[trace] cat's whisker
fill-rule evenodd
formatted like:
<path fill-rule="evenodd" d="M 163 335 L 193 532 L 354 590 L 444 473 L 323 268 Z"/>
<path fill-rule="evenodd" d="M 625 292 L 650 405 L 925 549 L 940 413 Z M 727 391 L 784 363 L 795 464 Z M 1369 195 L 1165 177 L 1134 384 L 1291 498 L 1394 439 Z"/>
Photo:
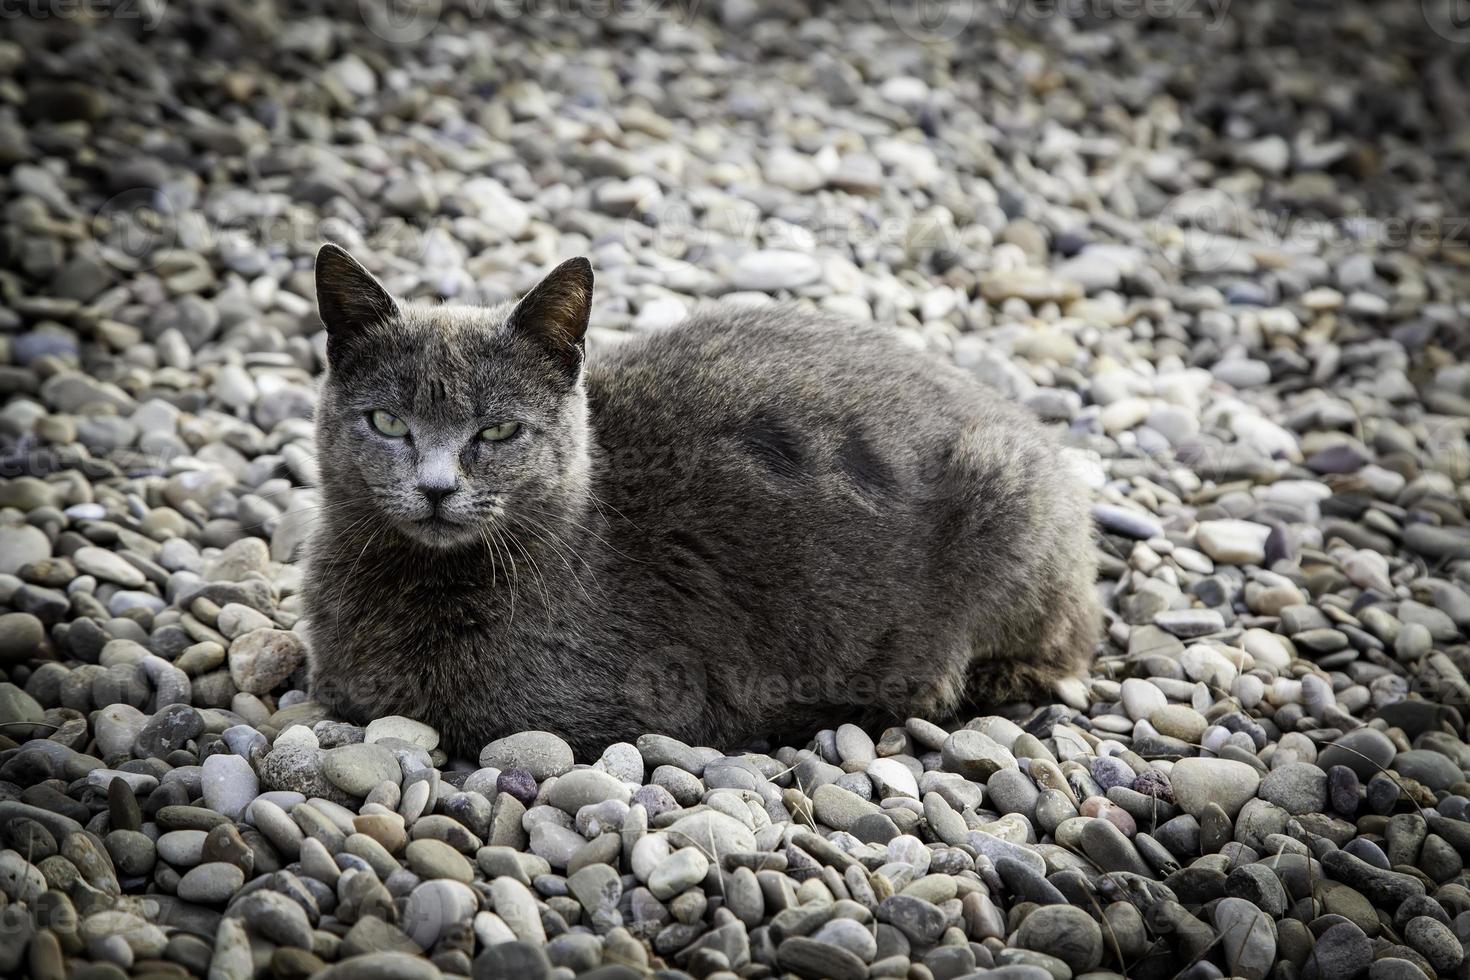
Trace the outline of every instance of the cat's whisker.
<path fill-rule="evenodd" d="M 532 517 L 526 516 L 524 523 L 528 530 L 554 554 L 558 557 L 567 571 L 569 578 L 578 585 L 586 601 L 591 602 L 592 598 L 587 591 L 583 576 L 578 575 L 568 559 L 568 555 L 580 561 L 588 573 L 586 577 L 605 594 L 605 589 L 598 580 L 591 566 L 582 555 L 558 541 L 553 533 L 537 524 Z"/>
<path fill-rule="evenodd" d="M 545 581 L 538 566 L 533 557 L 523 544 L 514 535 L 507 533 L 506 538 L 509 543 L 515 545 L 526 558 L 532 572 L 536 577 L 546 616 L 547 629 L 551 630 L 553 616 L 550 598 L 546 588 Z"/>
<path fill-rule="evenodd" d="M 588 497 L 601 513 L 602 508 L 605 506 L 612 510 L 618 517 L 625 521 L 636 530 L 642 532 L 642 528 L 617 507 L 603 500 L 599 494 L 591 487 L 589 486 L 587 490 Z M 602 515 L 605 521 L 605 515 Z"/>
<path fill-rule="evenodd" d="M 485 549 L 485 553 L 491 563 L 491 586 L 498 585 L 501 578 L 495 554 L 489 539 L 488 533 L 483 525 L 476 525 L 476 532 Z"/>
<path fill-rule="evenodd" d="M 590 577 L 596 577 L 593 568 L 580 553 L 558 540 L 551 530 L 538 522 L 532 515 L 526 515 L 522 523 L 531 534 L 566 565 L 569 574 L 574 578 L 579 578 L 568 562 L 569 557 L 580 561 Z"/>
<path fill-rule="evenodd" d="M 516 621 L 516 575 L 509 551 L 501 547 L 500 535 L 493 525 L 481 525 L 481 534 L 485 539 L 485 543 L 491 547 L 490 557 L 492 569 L 497 569 L 504 563 L 504 572 L 498 573 L 500 584 L 510 602 L 510 625 Z"/>
<path fill-rule="evenodd" d="M 269 500 L 284 495 L 298 493 L 315 491 L 319 489 L 315 487 L 308 487 L 292 485 L 278 490 L 263 492 L 256 490 L 249 490 L 248 492 L 262 499 Z"/>
<path fill-rule="evenodd" d="M 343 528 L 337 531 L 333 536 L 334 539 L 339 539 L 345 537 L 359 526 L 375 516 L 372 512 L 367 512 L 357 517 Z M 329 517 L 333 515 L 325 515 Z"/>
<path fill-rule="evenodd" d="M 507 590 L 510 608 L 509 617 L 509 625 L 513 627 L 515 611 L 515 596 L 518 589 L 518 576 L 515 570 L 508 548 L 504 552 L 505 566 L 510 577 L 510 582 Z M 496 548 L 497 554 L 501 551 L 500 534 L 493 524 L 489 528 L 490 539 Z"/>
<path fill-rule="evenodd" d="M 314 521 L 318 521 L 330 518 L 333 514 L 328 505 L 322 504 L 299 508 L 293 508 L 288 515 L 293 518 L 304 518 Z M 288 514 L 284 511 L 279 517 L 240 525 L 244 529 L 262 529 L 273 520 L 279 522 L 287 519 Z"/>
<path fill-rule="evenodd" d="M 373 517 L 373 513 L 365 513 L 354 520 L 342 530 L 337 533 L 336 538 L 344 537 Z"/>
<path fill-rule="evenodd" d="M 536 510 L 530 505 L 520 504 L 517 508 L 518 512 L 523 509 L 538 516 L 560 521 L 594 537 L 602 544 L 612 550 L 626 560 L 642 564 L 642 560 L 632 557 L 619 549 L 596 531 L 567 514 L 558 512 Z"/>

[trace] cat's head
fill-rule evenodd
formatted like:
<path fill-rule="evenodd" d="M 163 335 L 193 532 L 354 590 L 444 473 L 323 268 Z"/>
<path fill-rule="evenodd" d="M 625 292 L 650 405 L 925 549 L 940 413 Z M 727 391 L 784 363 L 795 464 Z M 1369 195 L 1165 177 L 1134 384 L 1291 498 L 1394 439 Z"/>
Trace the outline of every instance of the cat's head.
<path fill-rule="evenodd" d="M 445 549 L 487 540 L 492 524 L 517 518 L 531 525 L 544 524 L 585 484 L 587 465 L 587 408 L 582 372 L 593 280 L 588 260 L 576 257 L 558 266 L 517 303 L 494 308 L 401 304 L 343 248 L 327 243 L 318 252 L 315 276 L 320 315 L 327 330 L 328 370 L 317 415 L 319 469 L 334 506 L 346 507 L 367 524 L 379 516 L 410 540 Z"/>

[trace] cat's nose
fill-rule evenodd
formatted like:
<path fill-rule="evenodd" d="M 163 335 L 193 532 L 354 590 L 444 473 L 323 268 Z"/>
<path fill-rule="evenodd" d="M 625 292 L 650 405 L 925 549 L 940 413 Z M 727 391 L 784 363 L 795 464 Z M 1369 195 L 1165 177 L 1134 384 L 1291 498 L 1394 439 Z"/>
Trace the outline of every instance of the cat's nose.
<path fill-rule="evenodd" d="M 419 484 L 417 488 L 420 493 L 433 508 L 437 509 L 444 499 L 456 492 L 458 488 L 458 484 Z"/>

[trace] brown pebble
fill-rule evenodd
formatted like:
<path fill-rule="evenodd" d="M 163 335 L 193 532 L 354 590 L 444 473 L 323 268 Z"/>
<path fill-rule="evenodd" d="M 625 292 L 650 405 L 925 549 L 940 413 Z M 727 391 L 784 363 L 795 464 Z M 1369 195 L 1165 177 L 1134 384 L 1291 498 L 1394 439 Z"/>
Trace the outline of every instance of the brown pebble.
<path fill-rule="evenodd" d="M 202 851 L 201 863 L 216 862 L 224 862 L 240 868 L 249 879 L 254 868 L 255 860 L 255 853 L 243 839 L 235 826 L 228 824 L 222 824 L 211 829 L 206 836 Z"/>
<path fill-rule="evenodd" d="M 279 947 L 271 954 L 270 965 L 271 976 L 278 980 L 303 980 L 324 969 L 326 965 L 321 959 L 309 951 L 290 947 Z"/>
<path fill-rule="evenodd" d="M 28 963 L 31 977 L 35 980 L 65 980 L 66 972 L 60 943 L 55 934 L 46 928 L 35 934 L 31 942 L 28 953 Z"/>
<path fill-rule="evenodd" d="M 403 818 L 396 814 L 366 814 L 353 817 L 354 830 L 373 839 L 391 854 L 397 854 L 407 843 L 407 835 Z"/>

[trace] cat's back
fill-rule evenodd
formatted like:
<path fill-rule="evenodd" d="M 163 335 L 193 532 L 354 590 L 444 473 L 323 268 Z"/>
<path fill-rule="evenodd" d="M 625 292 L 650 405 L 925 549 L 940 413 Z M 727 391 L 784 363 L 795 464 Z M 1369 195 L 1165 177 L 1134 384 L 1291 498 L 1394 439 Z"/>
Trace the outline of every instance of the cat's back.
<path fill-rule="evenodd" d="M 592 426 L 603 460 L 602 494 L 642 526 L 748 530 L 752 542 L 766 534 L 788 532 L 848 542 L 842 561 L 902 538 L 958 536 L 981 500 L 997 525 L 1021 526 L 1068 495 L 1069 482 L 1057 467 L 1058 448 L 1033 418 L 956 367 L 903 338 L 898 329 L 813 315 L 791 307 L 740 308 L 715 305 L 699 309 L 679 327 L 629 341 L 589 359 L 588 392 Z"/>
<path fill-rule="evenodd" d="M 991 413 L 1008 418 L 1014 411 L 961 372 L 903 337 L 896 328 L 836 319 L 786 306 L 748 307 L 709 305 L 698 308 L 680 326 L 626 341 L 589 359 L 588 392 L 594 423 L 606 449 L 649 443 L 649 439 L 672 438 L 679 444 L 726 440 L 769 446 L 770 452 L 801 455 L 807 441 L 834 437 L 842 441 L 921 443 L 950 434 L 957 424 Z"/>

